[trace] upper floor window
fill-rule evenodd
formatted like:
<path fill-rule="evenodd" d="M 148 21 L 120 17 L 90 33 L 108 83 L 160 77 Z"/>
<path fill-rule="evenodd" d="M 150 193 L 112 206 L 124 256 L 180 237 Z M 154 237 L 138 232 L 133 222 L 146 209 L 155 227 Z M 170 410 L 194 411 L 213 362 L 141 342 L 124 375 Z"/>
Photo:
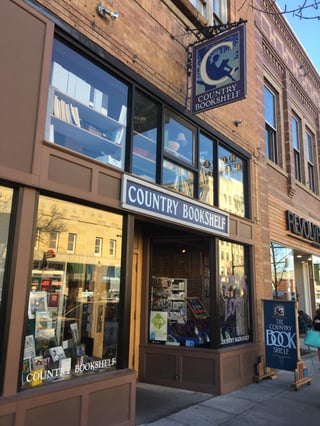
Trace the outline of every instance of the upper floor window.
<path fill-rule="evenodd" d="M 56 39 L 53 48 L 50 84 L 48 102 L 48 113 L 46 127 L 46 140 L 65 147 L 109 165 L 124 169 L 125 140 L 126 133 L 128 88 L 125 84 L 83 56 Z"/>
<path fill-rule="evenodd" d="M 294 157 L 295 177 L 298 181 L 301 181 L 301 166 L 300 145 L 300 133 L 301 125 L 300 121 L 297 117 L 293 116 L 292 117 L 291 121 L 292 127 L 292 141 Z"/>
<path fill-rule="evenodd" d="M 177 118 L 173 117 L 171 113 L 167 112 L 165 114 L 164 137 L 164 159 L 162 165 L 162 184 L 167 187 L 188 196 L 193 197 L 194 195 L 194 186 L 195 174 L 190 168 L 194 169 L 195 159 L 195 129 L 187 125 Z"/>
<path fill-rule="evenodd" d="M 224 24 L 228 22 L 228 0 L 212 0 L 208 1 L 204 0 L 189 0 L 192 4 L 200 13 L 202 15 L 210 22 L 208 23 L 215 25 Z"/>
<path fill-rule="evenodd" d="M 214 22 L 213 22 L 215 25 L 220 24 L 224 24 L 228 22 L 228 0 L 212 0 L 213 4 L 213 16 Z"/>
<path fill-rule="evenodd" d="M 57 250 L 58 246 L 58 242 L 59 234 L 57 231 L 51 231 L 49 234 L 49 248 Z"/>
<path fill-rule="evenodd" d="M 94 254 L 97 256 L 101 256 L 102 252 L 102 248 L 103 238 L 99 237 L 96 237 L 95 241 L 95 245 Z"/>
<path fill-rule="evenodd" d="M 134 106 L 133 131 L 132 160 L 132 173 L 139 175 L 153 182 L 156 182 L 156 164 L 157 146 L 158 128 L 159 106 L 153 101 L 145 95 L 136 90 Z"/>
<path fill-rule="evenodd" d="M 67 250 L 69 253 L 73 253 L 75 252 L 76 240 L 76 234 L 74 233 L 68 233 L 68 237 Z"/>
<path fill-rule="evenodd" d="M 219 193 L 219 207 L 225 210 L 243 217 L 245 214 L 245 200 L 244 161 L 239 157 L 224 147 L 220 146 L 218 148 Z"/>
<path fill-rule="evenodd" d="M 116 240 L 114 239 L 110 239 L 109 244 L 109 256 L 114 258 L 116 255 Z"/>
<path fill-rule="evenodd" d="M 199 165 L 200 169 L 199 174 L 199 199 L 204 202 L 213 206 L 214 204 L 214 160 L 215 143 L 210 139 L 202 134 L 200 134 L 199 143 Z"/>
<path fill-rule="evenodd" d="M 315 191 L 315 175 L 314 164 L 313 143 L 313 136 L 307 129 L 305 135 L 306 141 L 305 139 L 306 145 L 306 149 L 307 169 L 307 182 L 308 186 L 311 191 Z"/>
<path fill-rule="evenodd" d="M 277 141 L 277 136 L 276 113 L 276 93 L 272 91 L 266 85 L 264 88 L 264 97 L 265 131 L 266 153 L 268 159 L 272 161 L 277 164 L 279 163 L 279 157 Z"/>

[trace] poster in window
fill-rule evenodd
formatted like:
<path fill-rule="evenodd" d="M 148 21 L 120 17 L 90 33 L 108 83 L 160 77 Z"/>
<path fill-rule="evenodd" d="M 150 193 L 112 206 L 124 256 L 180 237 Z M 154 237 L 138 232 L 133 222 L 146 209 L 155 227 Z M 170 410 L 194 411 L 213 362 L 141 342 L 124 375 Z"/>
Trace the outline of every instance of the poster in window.
<path fill-rule="evenodd" d="M 167 341 L 168 317 L 168 312 L 156 311 L 151 311 L 150 316 L 150 340 L 155 341 Z"/>

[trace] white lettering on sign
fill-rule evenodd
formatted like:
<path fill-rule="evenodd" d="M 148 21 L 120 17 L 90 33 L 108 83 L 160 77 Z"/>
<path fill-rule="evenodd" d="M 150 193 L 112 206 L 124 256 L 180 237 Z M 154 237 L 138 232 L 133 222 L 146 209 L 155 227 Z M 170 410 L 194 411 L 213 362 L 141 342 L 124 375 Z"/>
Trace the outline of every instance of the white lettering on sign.
<path fill-rule="evenodd" d="M 176 200 L 168 198 L 162 195 L 140 188 L 134 186 L 130 186 L 128 193 L 128 197 L 131 203 L 135 204 L 136 203 L 141 206 L 145 206 L 151 209 L 154 209 L 161 212 L 171 215 L 176 215 L 177 213 L 178 202 Z"/>
<path fill-rule="evenodd" d="M 28 374 L 26 378 L 26 382 L 41 382 L 42 380 L 46 380 L 62 378 L 71 374 L 70 369 L 59 368 L 49 370 L 35 370 Z M 106 369 L 116 365 L 116 357 L 111 359 L 106 359 L 98 360 L 82 364 L 75 365 L 74 369 L 74 373 L 77 374 L 85 372 L 92 371 L 100 369 Z"/>

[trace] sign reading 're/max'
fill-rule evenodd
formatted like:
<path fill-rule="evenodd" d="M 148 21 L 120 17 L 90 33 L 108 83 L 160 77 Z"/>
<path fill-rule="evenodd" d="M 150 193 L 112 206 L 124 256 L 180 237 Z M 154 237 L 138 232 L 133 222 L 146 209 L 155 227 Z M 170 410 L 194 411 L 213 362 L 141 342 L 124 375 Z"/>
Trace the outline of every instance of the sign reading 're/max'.
<path fill-rule="evenodd" d="M 164 189 L 132 177 L 123 174 L 122 185 L 122 207 L 126 209 L 145 214 L 150 216 L 164 219 L 181 224 L 211 232 L 225 235 L 229 235 L 229 218 L 228 214 L 206 206 L 199 202 L 194 201 L 180 195 L 176 195 Z"/>

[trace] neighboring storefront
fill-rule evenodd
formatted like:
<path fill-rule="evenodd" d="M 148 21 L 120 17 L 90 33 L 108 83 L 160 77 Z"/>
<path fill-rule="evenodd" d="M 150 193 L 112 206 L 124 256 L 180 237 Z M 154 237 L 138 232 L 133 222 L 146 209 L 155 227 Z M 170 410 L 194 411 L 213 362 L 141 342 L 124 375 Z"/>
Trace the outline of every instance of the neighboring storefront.
<path fill-rule="evenodd" d="M 270 251 L 272 275 L 273 297 L 278 299 L 291 300 L 296 300 L 298 303 L 298 310 L 302 311 L 312 317 L 319 306 L 319 264 L 320 230 L 319 225 L 290 210 L 284 211 L 285 221 L 285 229 L 283 229 L 283 238 L 281 242 L 272 241 L 270 245 Z"/>

